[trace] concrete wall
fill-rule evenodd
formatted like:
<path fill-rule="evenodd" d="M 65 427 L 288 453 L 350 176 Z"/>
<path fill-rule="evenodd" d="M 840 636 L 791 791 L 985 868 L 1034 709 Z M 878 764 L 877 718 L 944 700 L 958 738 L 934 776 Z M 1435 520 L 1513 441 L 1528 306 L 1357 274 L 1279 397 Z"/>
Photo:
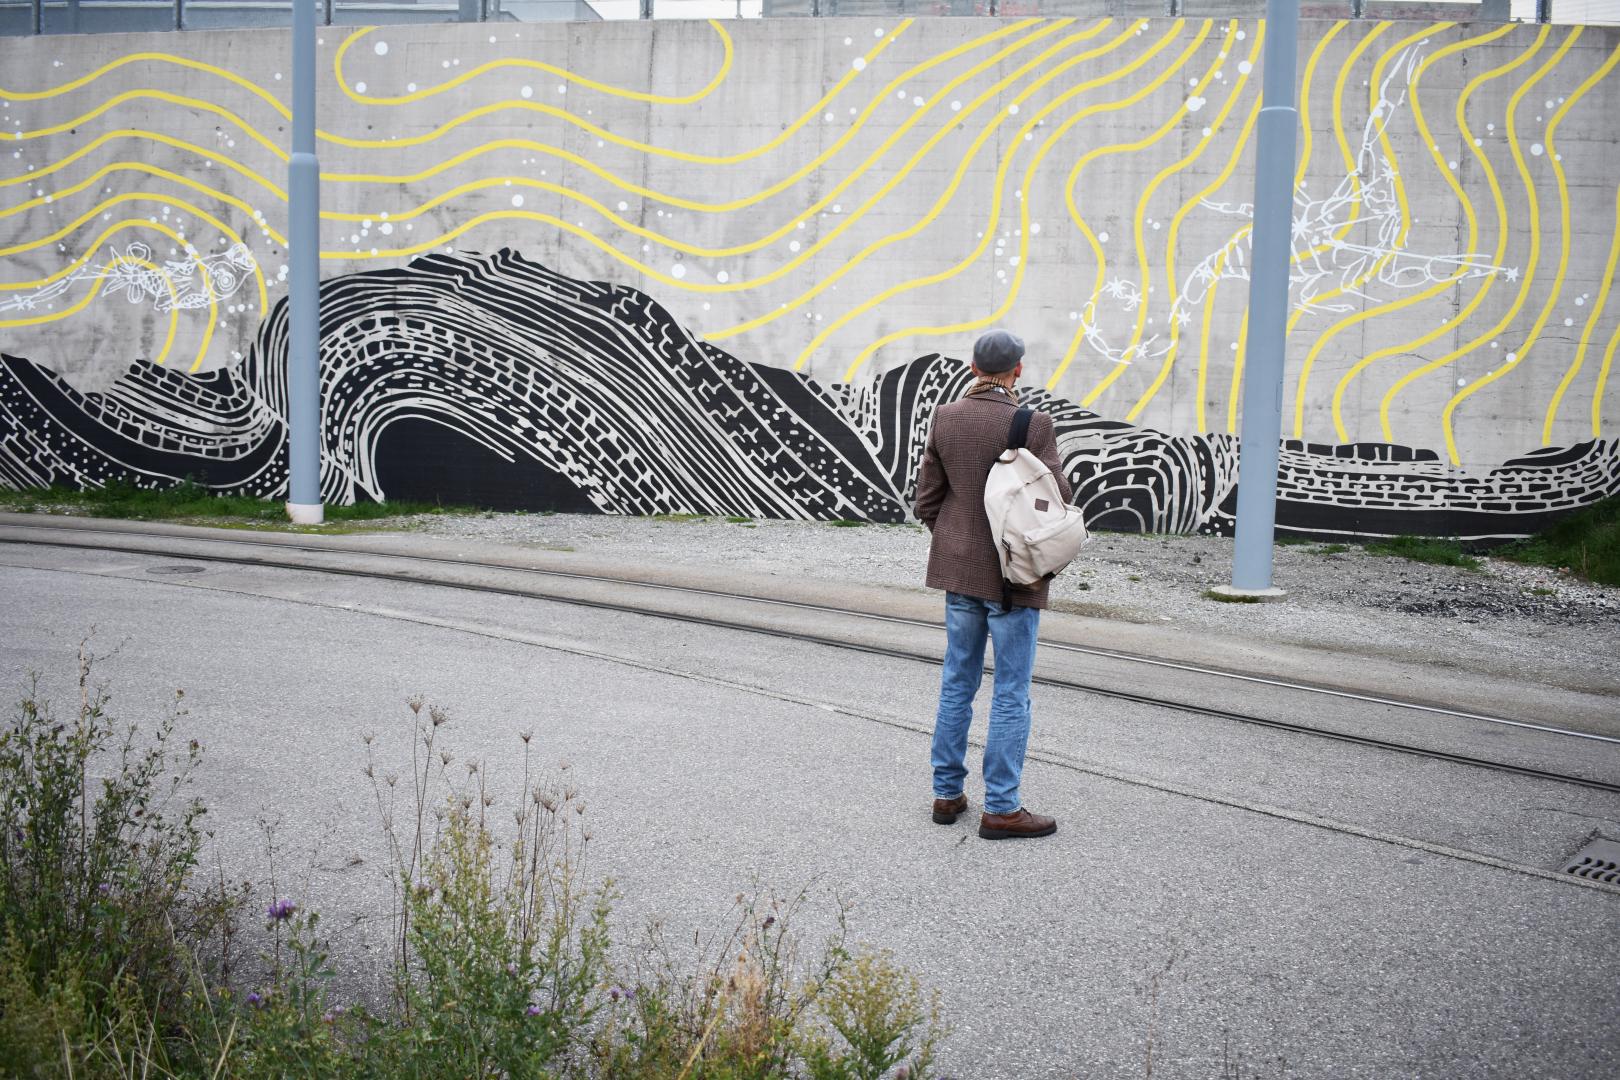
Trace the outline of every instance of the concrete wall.
<path fill-rule="evenodd" d="M 326 29 L 320 49 L 324 276 L 400 267 L 419 254 L 515 251 L 568 277 L 641 289 L 692 334 L 747 362 L 859 387 L 928 353 L 963 356 L 978 330 L 1006 324 L 1029 341 L 1028 380 L 1100 417 L 1190 438 L 1236 431 L 1262 28 L 1252 20 L 824 19 Z M 1595 28 L 1306 21 L 1300 55 L 1306 134 L 1297 177 L 1295 295 L 1283 432 L 1302 453 L 1383 442 L 1417 452 L 1429 480 L 1476 476 L 1544 446 L 1612 452 L 1620 394 L 1609 377 L 1620 337 L 1620 302 L 1614 302 L 1620 32 Z M 289 50 L 284 33 L 259 31 L 3 40 L 0 44 L 0 304 L 0 350 L 61 374 L 79 392 L 107 390 L 134 359 L 198 373 L 240 364 L 283 291 Z M 1615 488 L 1614 468 L 1587 474 L 1577 504 Z"/>

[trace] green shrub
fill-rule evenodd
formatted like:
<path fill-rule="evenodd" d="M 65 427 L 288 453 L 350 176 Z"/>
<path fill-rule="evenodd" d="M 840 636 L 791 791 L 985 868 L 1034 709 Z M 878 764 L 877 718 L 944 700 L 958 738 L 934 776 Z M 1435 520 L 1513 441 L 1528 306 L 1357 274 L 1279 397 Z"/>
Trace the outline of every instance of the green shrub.
<path fill-rule="evenodd" d="M 1612 496 L 1572 514 L 1540 534 L 1500 549 L 1500 556 L 1519 562 L 1567 569 L 1588 580 L 1607 585 L 1620 585 L 1620 496 Z"/>
<path fill-rule="evenodd" d="M 1463 552 L 1461 545 L 1452 539 L 1402 535 L 1367 543 L 1364 549 L 1368 554 L 1380 556 L 1393 556 L 1430 564 L 1452 566 L 1476 571 L 1481 566 L 1478 559 Z"/>

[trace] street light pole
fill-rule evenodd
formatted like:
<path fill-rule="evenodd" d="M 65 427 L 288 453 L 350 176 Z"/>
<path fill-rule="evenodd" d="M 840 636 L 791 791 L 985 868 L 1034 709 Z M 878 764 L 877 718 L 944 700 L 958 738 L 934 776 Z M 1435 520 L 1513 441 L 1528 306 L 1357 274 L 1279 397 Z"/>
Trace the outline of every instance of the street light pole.
<path fill-rule="evenodd" d="M 289 313 L 288 380 L 289 498 L 285 506 L 293 523 L 320 524 L 324 518 L 320 487 L 319 265 L 319 168 L 315 150 L 315 0 L 294 0 L 292 25 L 293 79 L 292 152 L 289 162 Z"/>
<path fill-rule="evenodd" d="M 1260 598 L 1281 597 L 1285 593 L 1272 585 L 1277 476 L 1289 295 L 1295 159 L 1299 121 L 1295 84 L 1298 31 L 1298 0 L 1268 0 L 1263 75 L 1263 98 L 1258 127 L 1249 313 L 1244 380 L 1236 534 L 1232 584 L 1224 593 Z"/>

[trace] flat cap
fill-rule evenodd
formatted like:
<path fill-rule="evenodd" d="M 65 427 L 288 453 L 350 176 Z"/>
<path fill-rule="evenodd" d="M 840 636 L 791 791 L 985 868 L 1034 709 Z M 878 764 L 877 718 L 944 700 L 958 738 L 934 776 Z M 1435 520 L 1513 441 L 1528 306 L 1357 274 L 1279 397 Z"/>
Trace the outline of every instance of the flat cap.
<path fill-rule="evenodd" d="M 995 374 L 1009 371 L 1019 364 L 1025 352 L 1024 342 L 1018 336 L 999 328 L 988 331 L 976 340 L 973 347 L 973 364 L 979 371 Z"/>

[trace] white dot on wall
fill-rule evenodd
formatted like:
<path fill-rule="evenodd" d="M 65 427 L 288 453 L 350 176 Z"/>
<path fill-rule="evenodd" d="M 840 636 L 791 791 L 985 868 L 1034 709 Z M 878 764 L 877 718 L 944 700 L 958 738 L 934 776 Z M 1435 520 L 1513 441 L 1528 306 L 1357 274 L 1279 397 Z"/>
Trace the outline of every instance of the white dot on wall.
<path fill-rule="evenodd" d="M 1236 34 L 1236 39 L 1241 41 L 1246 39 L 1247 33 L 1243 30 L 1239 30 Z"/>
<path fill-rule="evenodd" d="M 1106 230 L 1098 234 L 1097 238 L 1100 243 L 1107 243 L 1110 235 Z"/>
<path fill-rule="evenodd" d="M 729 272 L 722 270 L 716 273 L 716 279 L 718 282 L 723 284 L 729 281 Z"/>
<path fill-rule="evenodd" d="M 1033 223 L 1030 227 L 1031 235 L 1039 234 L 1041 227 L 1039 223 Z"/>
<path fill-rule="evenodd" d="M 1017 115 L 1019 111 L 1019 105 L 1015 103 L 1009 106 L 1007 111 L 1009 115 Z"/>
<path fill-rule="evenodd" d="M 835 204 L 832 208 L 832 213 L 837 214 L 842 214 L 842 208 L 841 204 Z"/>
<path fill-rule="evenodd" d="M 365 94 L 367 85 L 363 80 L 355 83 L 354 89 L 356 93 Z"/>
<path fill-rule="evenodd" d="M 407 84 L 407 92 L 412 93 L 416 92 L 417 88 L 417 84 L 413 82 Z"/>
<path fill-rule="evenodd" d="M 1006 276 L 1006 271 L 1004 270 L 998 269 L 996 273 L 997 278 L 1004 280 Z"/>
<path fill-rule="evenodd" d="M 383 222 L 379 227 L 379 231 L 384 235 L 391 235 L 394 229 L 392 222 Z"/>
<path fill-rule="evenodd" d="M 521 194 L 516 194 L 512 196 L 511 202 L 514 207 L 521 207 L 524 202 L 524 196 Z"/>
<path fill-rule="evenodd" d="M 1499 341 L 1491 341 L 1490 344 L 1490 348 L 1494 349 L 1499 348 Z"/>
<path fill-rule="evenodd" d="M 1449 160 L 1448 163 L 1448 168 L 1453 171 L 1457 170 L 1460 164 L 1455 160 Z"/>
<path fill-rule="evenodd" d="M 922 107 L 925 103 L 925 99 L 920 96 L 915 96 L 912 100 L 913 107 Z"/>
<path fill-rule="evenodd" d="M 961 102 L 958 100 L 953 100 L 950 105 L 952 112 L 958 112 L 961 108 Z"/>
<path fill-rule="evenodd" d="M 1458 378 L 1456 381 L 1456 385 L 1460 387 L 1466 385 L 1466 378 Z"/>
<path fill-rule="evenodd" d="M 1544 153 L 1544 148 L 1542 144 L 1536 143 L 1531 146 L 1531 153 L 1535 156 L 1542 156 Z"/>
<path fill-rule="evenodd" d="M 1552 110 L 1554 107 L 1554 103 L 1551 99 L 1544 102 L 1546 110 Z"/>
<path fill-rule="evenodd" d="M 387 55 L 389 48 L 387 41 L 377 41 L 374 46 L 374 51 L 376 55 L 381 56 Z"/>
<path fill-rule="evenodd" d="M 830 123 L 834 121 L 834 113 L 829 112 L 824 115 L 824 121 Z"/>
<path fill-rule="evenodd" d="M 274 79 L 277 81 L 281 81 L 284 75 L 280 72 L 276 72 L 274 75 Z"/>
<path fill-rule="evenodd" d="M 450 61 L 447 59 L 441 62 L 442 68 L 447 69 L 451 66 Z"/>
<path fill-rule="evenodd" d="M 617 207 L 620 212 L 628 211 L 628 202 L 620 200 Z"/>
<path fill-rule="evenodd" d="M 556 89 L 557 93 L 565 95 L 567 92 L 567 88 L 566 84 L 559 84 Z"/>
<path fill-rule="evenodd" d="M 1247 75 L 1251 73 L 1253 69 L 1252 63 L 1247 60 L 1239 62 L 1238 67 L 1240 73 Z"/>
<path fill-rule="evenodd" d="M 1514 364 L 1518 358 L 1517 354 L 1513 352 L 1506 353 L 1506 360 L 1508 364 Z"/>
<path fill-rule="evenodd" d="M 1494 132 L 1495 128 L 1494 122 L 1489 122 L 1491 123 L 1487 123 L 1487 132 Z"/>
<path fill-rule="evenodd" d="M 795 240 L 789 243 L 789 248 L 791 252 L 797 252 L 801 249 L 801 245 L 799 241 Z"/>
<path fill-rule="evenodd" d="M 525 99 L 530 99 L 533 95 L 533 90 L 532 86 L 526 85 L 520 89 L 520 96 Z"/>
<path fill-rule="evenodd" d="M 874 37 L 880 38 L 884 35 L 885 31 L 883 27 L 879 27 L 874 29 Z"/>
<path fill-rule="evenodd" d="M 866 66 L 866 61 L 864 57 L 856 57 L 852 62 L 852 66 L 854 70 L 859 71 L 863 70 Z"/>
<path fill-rule="evenodd" d="M 1584 306 L 1587 297 L 1583 296 L 1577 297 L 1574 302 L 1578 306 Z"/>
<path fill-rule="evenodd" d="M 1212 134 L 1212 128 L 1208 127 L 1202 128 L 1202 138 L 1208 139 Z"/>
<path fill-rule="evenodd" d="M 844 45 L 848 46 L 852 45 L 853 41 L 852 37 L 846 37 L 844 40 Z"/>
<path fill-rule="evenodd" d="M 675 263 L 671 270 L 671 274 L 674 278 L 679 279 L 685 278 L 686 270 L 683 263 Z"/>
<path fill-rule="evenodd" d="M 1186 107 L 1189 112 L 1198 112 L 1206 103 L 1206 99 L 1200 96 L 1191 96 L 1186 101 Z"/>
<path fill-rule="evenodd" d="M 1566 317 L 1564 320 L 1564 325 L 1567 327 L 1573 326 L 1574 322 L 1573 318 Z"/>
<path fill-rule="evenodd" d="M 1079 316 L 1078 312 L 1074 311 L 1070 311 L 1068 316 L 1071 321 L 1077 321 Z"/>

